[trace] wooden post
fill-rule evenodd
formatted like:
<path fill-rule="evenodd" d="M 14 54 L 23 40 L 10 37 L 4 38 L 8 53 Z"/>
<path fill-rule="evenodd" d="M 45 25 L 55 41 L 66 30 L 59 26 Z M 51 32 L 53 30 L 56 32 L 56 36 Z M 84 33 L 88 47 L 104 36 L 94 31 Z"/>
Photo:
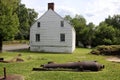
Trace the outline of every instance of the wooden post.
<path fill-rule="evenodd" d="M 2 40 L 0 36 L 0 54 L 2 51 Z"/>
<path fill-rule="evenodd" d="M 4 79 L 6 79 L 6 68 L 4 66 Z"/>

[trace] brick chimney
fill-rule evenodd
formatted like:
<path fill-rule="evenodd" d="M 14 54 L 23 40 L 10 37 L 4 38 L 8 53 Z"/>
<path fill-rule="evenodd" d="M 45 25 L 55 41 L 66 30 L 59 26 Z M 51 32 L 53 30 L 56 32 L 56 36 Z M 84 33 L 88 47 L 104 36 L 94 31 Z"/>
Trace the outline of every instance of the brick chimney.
<path fill-rule="evenodd" d="M 51 9 L 54 11 L 54 3 L 48 3 L 48 10 Z"/>

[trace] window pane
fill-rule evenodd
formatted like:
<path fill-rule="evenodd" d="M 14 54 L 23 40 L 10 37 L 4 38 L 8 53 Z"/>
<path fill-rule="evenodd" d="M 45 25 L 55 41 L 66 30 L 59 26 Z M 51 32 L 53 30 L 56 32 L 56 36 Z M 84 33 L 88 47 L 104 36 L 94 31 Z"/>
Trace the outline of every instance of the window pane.
<path fill-rule="evenodd" d="M 37 26 L 40 27 L 40 22 L 39 23 L 38 21 Z"/>
<path fill-rule="evenodd" d="M 64 21 L 61 21 L 61 27 L 64 27 Z"/>
<path fill-rule="evenodd" d="M 40 40 L 40 34 L 36 34 L 36 42 L 39 42 Z"/>
<path fill-rule="evenodd" d="M 60 41 L 65 41 L 65 34 L 60 34 Z"/>

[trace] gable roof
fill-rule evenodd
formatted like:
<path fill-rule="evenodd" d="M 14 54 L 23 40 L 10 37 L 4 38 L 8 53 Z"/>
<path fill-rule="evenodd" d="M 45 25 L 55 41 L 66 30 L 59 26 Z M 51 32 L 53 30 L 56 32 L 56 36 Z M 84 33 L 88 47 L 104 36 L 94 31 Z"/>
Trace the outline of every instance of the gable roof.
<path fill-rule="evenodd" d="M 60 18 L 70 25 L 73 29 L 75 31 L 74 27 L 66 20 L 54 11 L 52 9 L 48 9 L 42 16 L 35 21 L 35 23 L 43 17 L 45 16 L 43 15 L 45 15 L 50 11 L 51 11 L 55 14 Z M 34 23 L 33 22 L 33 24 L 34 24 Z"/>

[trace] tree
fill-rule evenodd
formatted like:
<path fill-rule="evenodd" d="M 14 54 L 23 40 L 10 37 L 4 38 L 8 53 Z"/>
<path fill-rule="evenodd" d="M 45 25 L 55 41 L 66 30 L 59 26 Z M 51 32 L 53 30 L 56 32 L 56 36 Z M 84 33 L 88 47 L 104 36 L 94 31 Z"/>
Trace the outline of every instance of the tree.
<path fill-rule="evenodd" d="M 113 17 L 109 16 L 109 17 L 105 19 L 105 22 L 109 25 L 114 26 L 112 27 L 116 30 L 115 31 L 114 44 L 120 44 L 120 15 L 114 15 Z"/>
<path fill-rule="evenodd" d="M 27 32 L 28 34 L 29 27 L 28 18 L 28 14 L 27 9 L 26 9 L 24 4 L 20 4 L 18 8 L 17 14 L 19 19 L 19 23 L 20 23 L 18 28 L 19 30 L 19 31 L 16 36 L 15 38 L 20 39 L 24 39 L 24 37 L 26 37 Z"/>
<path fill-rule="evenodd" d="M 120 29 L 120 15 L 114 15 L 113 17 L 109 16 L 109 17 L 105 19 L 105 22 L 109 25 L 111 25 L 115 28 Z"/>
<path fill-rule="evenodd" d="M 113 26 L 111 26 L 105 23 L 106 22 L 101 22 L 99 25 L 99 27 L 98 25 L 95 31 L 94 45 L 96 46 L 99 45 L 109 45 L 113 44 L 115 36 L 115 28 L 114 30 Z"/>
<path fill-rule="evenodd" d="M 35 21 L 38 16 L 38 13 L 33 9 L 28 8 L 28 10 L 27 8 L 28 12 L 29 23 L 30 27 Z"/>
<path fill-rule="evenodd" d="M 20 4 L 18 8 L 17 13 L 19 20 L 20 25 L 19 26 L 19 31 L 15 38 L 16 39 L 29 39 L 29 29 L 31 25 L 32 25 L 36 18 L 38 14 L 33 10 L 35 9 L 26 8 L 24 4 Z"/>
<path fill-rule="evenodd" d="M 69 21 L 71 25 L 75 28 L 76 34 L 76 46 L 79 46 L 80 41 L 83 45 L 87 44 L 85 42 L 87 38 L 86 39 L 87 35 L 85 34 L 89 32 L 85 32 L 88 31 L 88 30 L 86 26 L 86 21 L 84 17 L 80 15 L 76 15 L 73 19 L 70 15 L 66 15 L 64 19 Z M 86 35 L 86 36 L 85 36 L 85 35 Z"/>
<path fill-rule="evenodd" d="M 16 12 L 16 10 L 19 5 L 20 0 L 14 0 L 8 1 L 10 0 L 0 0 L 0 52 L 2 52 L 2 41 L 8 39 L 13 39 L 15 35 L 18 31 L 19 22 Z"/>
<path fill-rule="evenodd" d="M 71 24 L 72 17 L 69 15 L 67 15 L 63 18 L 66 20 L 70 22 Z"/>
<path fill-rule="evenodd" d="M 90 23 L 80 31 L 80 36 L 81 36 L 80 40 L 81 42 L 84 46 L 85 47 L 89 46 L 90 48 L 92 44 L 92 40 L 94 37 L 94 31 L 95 25 L 92 23 Z"/>
<path fill-rule="evenodd" d="M 116 29 L 115 27 L 115 35 L 114 40 L 114 44 L 119 45 L 120 45 L 120 29 Z"/>
<path fill-rule="evenodd" d="M 79 41 L 80 43 L 82 36 L 81 38 L 80 33 L 82 30 L 86 25 L 86 21 L 84 17 L 79 15 L 76 15 L 75 18 L 72 19 L 71 22 L 75 29 L 76 33 L 76 46 L 79 46 Z"/>

